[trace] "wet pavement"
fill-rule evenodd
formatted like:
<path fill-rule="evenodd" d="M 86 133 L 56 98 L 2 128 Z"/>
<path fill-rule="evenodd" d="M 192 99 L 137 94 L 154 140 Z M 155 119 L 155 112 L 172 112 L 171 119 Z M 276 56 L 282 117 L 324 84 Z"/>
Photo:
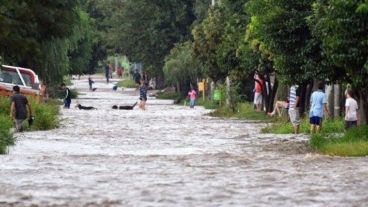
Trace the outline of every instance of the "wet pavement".
<path fill-rule="evenodd" d="M 149 98 L 146 112 L 137 108 L 129 111 L 111 109 L 112 105 L 132 104 L 138 100 L 137 92 L 130 90 L 111 92 L 112 85 L 97 81 L 94 87 L 98 88 L 96 92 L 88 92 L 86 79 L 78 81 L 74 84 L 82 93 L 79 100 L 73 100 L 73 107 L 77 101 L 83 105 L 96 107 L 97 110 L 85 111 L 74 108 L 61 111 L 62 126 L 56 130 L 17 134 L 16 146 L 10 148 L 8 155 L 0 156 L 0 206 L 68 206 L 72 207 L 113 206 L 342 206 L 368 206 L 368 158 L 337 158 L 318 155 L 310 153 L 306 145 L 307 137 L 302 135 L 295 137 L 291 135 L 279 136 L 259 133 L 264 124 L 247 121 L 214 118 L 206 115 L 209 111 L 199 107 L 192 109 L 182 106 L 173 105 L 171 101 L 165 101 Z"/>

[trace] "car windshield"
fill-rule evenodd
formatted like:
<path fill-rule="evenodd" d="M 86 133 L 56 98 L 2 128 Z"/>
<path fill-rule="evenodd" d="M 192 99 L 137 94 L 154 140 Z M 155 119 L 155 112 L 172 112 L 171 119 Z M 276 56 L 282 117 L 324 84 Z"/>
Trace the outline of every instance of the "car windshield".
<path fill-rule="evenodd" d="M 17 72 L 18 71 L 11 71 L 5 70 L 1 68 L 0 69 L 0 82 L 17 85 L 19 85 L 23 86 L 23 84 Z M 31 87 L 31 78 L 30 76 L 26 74 L 22 74 L 23 79 L 25 82 L 26 86 Z"/>

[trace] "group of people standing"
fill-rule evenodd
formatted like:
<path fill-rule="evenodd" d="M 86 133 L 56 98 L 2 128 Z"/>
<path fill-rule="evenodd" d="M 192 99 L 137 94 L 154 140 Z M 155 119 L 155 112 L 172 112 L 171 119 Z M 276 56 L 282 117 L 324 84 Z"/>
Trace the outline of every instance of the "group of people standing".
<path fill-rule="evenodd" d="M 310 133 L 316 133 L 320 132 L 322 126 L 322 122 L 324 117 L 328 117 L 330 113 L 327 106 L 327 97 L 324 91 L 325 86 L 323 82 L 319 82 L 317 86 L 317 90 L 313 92 L 310 98 L 309 122 L 311 127 L 310 128 Z M 299 112 L 300 104 L 301 88 L 297 85 L 292 85 L 290 88 L 288 97 L 286 101 L 278 101 L 276 102 L 274 111 L 267 115 L 273 116 L 277 111 L 281 116 L 280 110 L 284 109 L 288 110 L 288 115 L 293 128 L 295 134 L 298 134 L 300 130 L 300 110 Z M 346 100 L 345 103 L 345 129 L 349 129 L 358 126 L 358 105 L 357 101 L 353 97 L 353 92 L 350 88 L 345 91 Z M 257 99 L 257 95 L 255 95 L 254 104 L 259 103 Z"/>

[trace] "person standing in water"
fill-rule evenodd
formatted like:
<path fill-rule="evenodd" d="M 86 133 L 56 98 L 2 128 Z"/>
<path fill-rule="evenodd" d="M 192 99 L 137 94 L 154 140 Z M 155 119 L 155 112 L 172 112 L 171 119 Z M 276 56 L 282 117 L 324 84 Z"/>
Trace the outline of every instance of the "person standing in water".
<path fill-rule="evenodd" d="M 147 87 L 145 83 L 144 84 L 144 80 L 141 80 L 140 83 L 139 91 L 140 93 L 140 99 L 139 97 L 140 101 L 139 108 L 143 110 L 147 109 L 145 107 L 145 106 L 147 99 Z"/>
<path fill-rule="evenodd" d="M 23 123 L 27 118 L 28 113 L 29 115 L 29 119 L 32 119 L 32 112 L 31 107 L 27 99 L 24 95 L 20 94 L 20 87 L 18 86 L 14 86 L 13 89 L 13 96 L 10 97 L 11 103 L 10 114 L 14 121 L 17 133 L 23 131 Z"/>
<path fill-rule="evenodd" d="M 69 88 L 67 87 L 66 86 L 64 82 L 61 86 L 64 91 L 65 91 L 64 106 L 65 109 L 70 109 L 71 101 L 71 92 Z"/>
<path fill-rule="evenodd" d="M 188 96 L 190 100 L 190 108 L 194 108 L 196 100 L 197 94 L 197 93 L 192 86 L 191 89 L 188 93 Z"/>

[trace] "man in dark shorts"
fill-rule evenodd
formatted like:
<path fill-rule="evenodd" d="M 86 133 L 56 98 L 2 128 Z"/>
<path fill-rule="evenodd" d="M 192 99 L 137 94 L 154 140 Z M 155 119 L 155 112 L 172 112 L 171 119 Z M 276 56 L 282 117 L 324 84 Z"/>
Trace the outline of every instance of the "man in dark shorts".
<path fill-rule="evenodd" d="M 70 109 L 71 101 L 71 92 L 69 88 L 63 83 L 61 86 L 63 90 L 65 90 L 64 106 L 65 109 Z"/>
<path fill-rule="evenodd" d="M 324 83 L 319 81 L 318 86 L 318 90 L 313 92 L 310 99 L 310 113 L 309 113 L 311 128 L 310 130 L 311 134 L 315 133 L 319 133 L 321 129 L 323 117 L 328 115 L 329 113 L 327 106 L 327 97 L 323 91 L 324 87 Z"/>
<path fill-rule="evenodd" d="M 141 80 L 141 83 L 139 89 L 140 94 L 140 98 L 139 98 L 141 102 L 140 101 L 139 108 L 141 108 L 143 110 L 147 109 L 145 107 L 145 106 L 147 99 L 147 87 L 145 83 L 144 84 L 144 80 Z"/>
<path fill-rule="evenodd" d="M 32 112 L 31 107 L 26 97 L 20 94 L 20 90 L 19 86 L 14 86 L 13 89 L 13 93 L 14 95 L 10 97 L 11 103 L 11 116 L 13 119 L 15 123 L 16 131 L 19 132 L 23 131 L 23 123 L 27 118 L 29 113 L 29 117 L 32 117 Z"/>

